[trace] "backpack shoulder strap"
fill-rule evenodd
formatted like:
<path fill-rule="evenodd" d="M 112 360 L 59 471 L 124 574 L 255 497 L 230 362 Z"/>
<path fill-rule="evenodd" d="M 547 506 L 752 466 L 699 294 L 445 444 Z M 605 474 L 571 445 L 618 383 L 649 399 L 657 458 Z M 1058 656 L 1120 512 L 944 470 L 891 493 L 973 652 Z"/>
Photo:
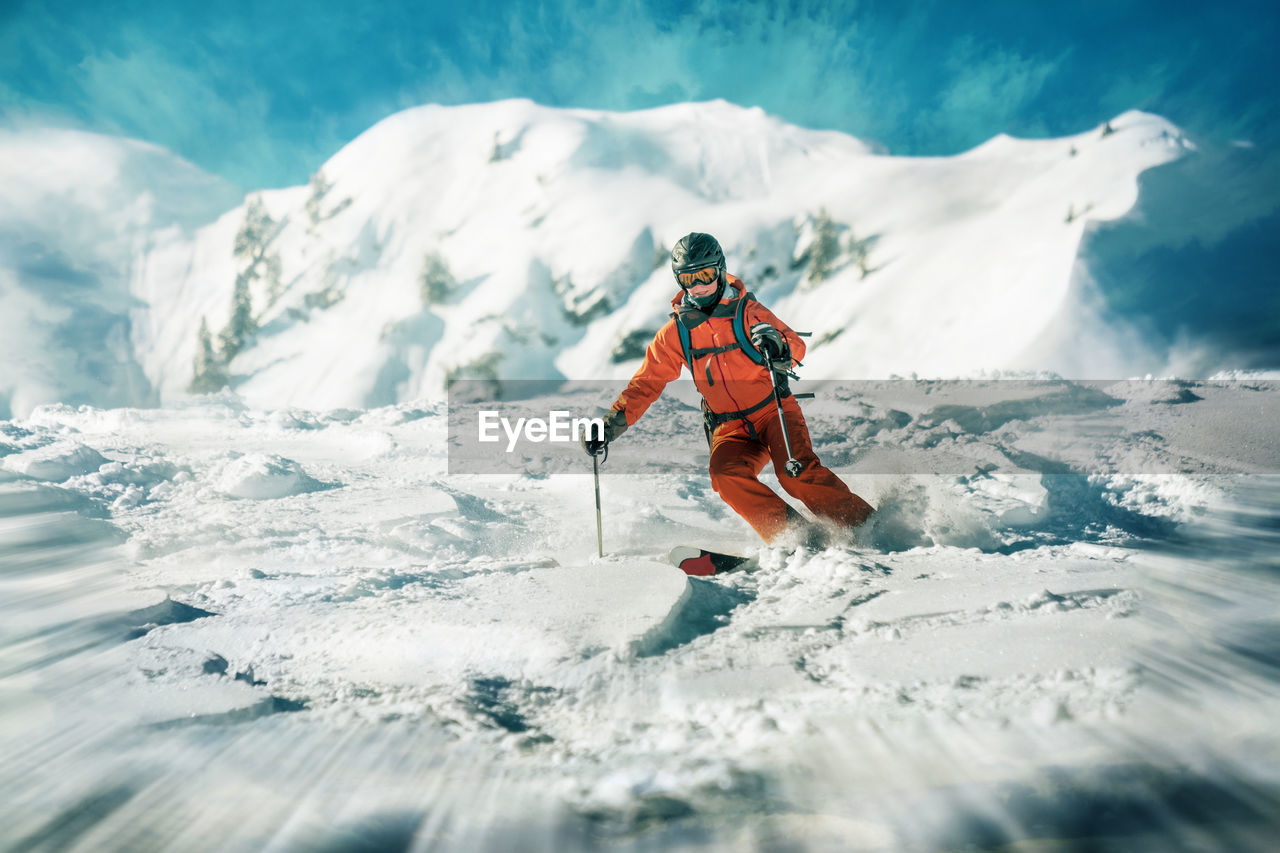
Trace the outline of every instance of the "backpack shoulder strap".
<path fill-rule="evenodd" d="M 764 365 L 766 360 L 762 353 L 752 345 L 748 332 L 745 326 L 745 312 L 748 300 L 755 301 L 754 296 L 751 292 L 746 292 L 738 300 L 732 323 L 735 338 L 744 353 L 756 364 Z"/>
<path fill-rule="evenodd" d="M 678 315 L 672 312 L 671 316 L 676 327 L 683 355 L 692 377 L 694 368 L 692 354 L 692 346 L 691 335 L 689 331 L 679 319 Z"/>

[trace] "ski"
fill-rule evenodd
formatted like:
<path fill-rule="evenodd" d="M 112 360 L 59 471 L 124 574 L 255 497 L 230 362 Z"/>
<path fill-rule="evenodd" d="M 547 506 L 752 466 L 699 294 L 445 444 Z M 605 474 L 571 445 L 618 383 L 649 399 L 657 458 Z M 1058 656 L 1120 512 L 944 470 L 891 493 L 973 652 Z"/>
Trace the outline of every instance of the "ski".
<path fill-rule="evenodd" d="M 691 576 L 703 577 L 746 568 L 756 565 L 757 557 L 744 557 L 716 552 L 689 546 L 677 546 L 670 551 L 668 558 L 672 564 Z"/>

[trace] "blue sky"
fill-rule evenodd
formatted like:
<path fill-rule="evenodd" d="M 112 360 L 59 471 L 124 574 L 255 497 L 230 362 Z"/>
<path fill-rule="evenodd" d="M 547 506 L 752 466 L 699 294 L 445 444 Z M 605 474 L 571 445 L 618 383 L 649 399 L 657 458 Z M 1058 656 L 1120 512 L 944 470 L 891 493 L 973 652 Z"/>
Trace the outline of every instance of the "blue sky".
<path fill-rule="evenodd" d="M 1264 149 L 1280 147 L 1274 81 L 1280 78 L 1280 4 L 1261 2 L 1175 4 L 1145 0 L 1058 3 L 1022 2 L 608 2 L 472 3 L 463 10 L 448 2 L 164 2 L 51 2 L 0 1 L 0 115 L 6 124 L 55 123 L 141 138 L 164 146 L 247 189 L 301 183 L 340 147 L 378 120 L 400 109 L 424 103 L 455 104 L 523 96 L 548 105 L 627 109 L 718 97 L 764 110 L 800 125 L 850 132 L 900 154 L 950 154 L 969 148 L 1000 132 L 1033 137 L 1080 132 L 1129 107 L 1162 113 L 1197 136 L 1225 143 L 1242 139 Z"/>

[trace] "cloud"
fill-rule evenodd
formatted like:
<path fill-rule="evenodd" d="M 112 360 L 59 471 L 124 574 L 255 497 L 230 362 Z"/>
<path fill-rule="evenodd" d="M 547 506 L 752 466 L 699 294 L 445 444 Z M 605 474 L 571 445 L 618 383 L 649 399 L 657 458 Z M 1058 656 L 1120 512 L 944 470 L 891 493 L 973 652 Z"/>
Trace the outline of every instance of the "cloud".
<path fill-rule="evenodd" d="M 344 142 L 325 122 L 281 116 L 275 107 L 279 83 L 242 71 L 234 56 L 208 49 L 195 38 L 178 38 L 159 43 L 140 31 L 129 31 L 114 50 L 93 52 L 77 65 L 70 76 L 77 86 L 74 101 L 85 115 L 96 116 L 108 129 L 156 142 L 247 189 L 300 183 Z"/>
<path fill-rule="evenodd" d="M 765 110 L 803 126 L 841 130 L 883 144 L 898 153 L 945 154 L 967 149 L 1004 130 L 1029 135 L 1080 131 L 1134 105 L 1128 103 L 1107 114 L 1090 102 L 1088 113 L 1071 121 L 1046 108 L 1049 87 L 1081 69 L 1068 67 L 1071 43 L 1042 48 L 1033 40 L 1006 47 L 999 33 L 970 32 L 939 17 L 946 8 L 929 2 L 903 9 L 893 4 L 751 3 L 708 0 L 665 12 L 649 2 L 588 3 L 546 0 L 530 15 L 504 18 L 475 27 L 458 44 L 430 46 L 437 73 L 407 91 L 401 102 L 461 103 L 493 97 L 525 96 L 553 105 L 632 110 L 680 101 L 720 98 Z"/>
<path fill-rule="evenodd" d="M 0 26 L 0 106 L 9 125 L 55 124 L 144 139 L 169 149 L 246 189 L 300 183 L 346 140 L 332 123 L 307 108 L 301 118 L 278 109 L 283 86 L 309 76 L 305 67 L 298 68 L 294 81 L 262 73 L 262 56 L 248 20 L 225 20 L 218 23 L 199 18 L 172 17 L 172 10 L 146 18 L 132 18 L 93 8 L 58 16 L 39 6 Z"/>
<path fill-rule="evenodd" d="M 429 101 L 456 103 L 522 95 L 550 105 L 627 110 L 683 101 L 721 98 L 745 105 L 758 105 L 793 122 L 832 128 L 884 129 L 884 103 L 905 106 L 876 80 L 873 48 L 853 18 L 832 13 L 827 3 L 794 3 L 785 7 L 756 3 L 728 4 L 706 0 L 690 9 L 661 14 L 643 3 L 541 3 L 536 13 L 473 29 L 459 44 L 430 46 L 434 72 L 429 79 L 410 87 L 402 102 Z"/>
<path fill-rule="evenodd" d="M 942 91 L 927 126 L 961 146 L 979 143 L 998 132 L 1044 133 L 1048 130 L 1040 121 L 1027 121 L 1046 84 L 1064 63 L 1066 56 L 1036 59 L 994 47 L 984 47 L 971 37 L 965 37 L 953 47 L 947 59 L 949 83 Z"/>
<path fill-rule="evenodd" d="M 666 0 L 543 0 L 535 5 L 481 0 L 462 6 L 390 0 L 363 8 L 323 1 L 229 2 L 224 4 L 159 4 L 123 12 L 91 3 L 66 3 L 57 12 L 29 3 L 0 21 L 0 107 L 10 114 L 54 114 L 157 142 L 246 187 L 300 183 L 340 146 L 392 111 L 428 102 L 454 104 L 523 96 L 548 105 L 627 110 L 680 101 L 720 98 L 765 110 L 795 124 L 846 131 L 904 154 L 948 154 L 969 148 L 1002 131 L 1031 136 L 1078 132 L 1132 107 L 1174 111 L 1173 121 L 1218 126 L 1262 144 L 1277 121 L 1268 81 L 1277 15 L 1233 9 L 1170 14 L 1154 0 L 1131 0 L 1087 15 L 1061 4 L 992 4 L 707 0 L 684 5 Z"/>
<path fill-rule="evenodd" d="M 140 40 L 120 53 L 107 52 L 90 55 L 74 70 L 81 110 L 100 116 L 106 125 L 127 135 L 148 135 L 165 146 L 189 152 L 194 159 L 218 160 L 214 146 L 227 146 L 226 134 L 210 134 L 211 128 L 241 128 L 246 138 L 261 137 L 264 125 L 266 95 L 260 91 L 231 98 L 219 89 L 211 72 L 193 63 L 173 61 L 164 50 Z"/>

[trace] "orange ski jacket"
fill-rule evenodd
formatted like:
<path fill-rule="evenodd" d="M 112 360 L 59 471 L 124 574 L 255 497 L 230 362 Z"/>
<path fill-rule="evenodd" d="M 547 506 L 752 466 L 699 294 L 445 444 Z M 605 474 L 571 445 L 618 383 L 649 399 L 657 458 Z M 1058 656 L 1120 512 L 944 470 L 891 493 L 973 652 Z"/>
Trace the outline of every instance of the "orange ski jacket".
<path fill-rule="evenodd" d="M 711 412 L 721 415 L 749 410 L 765 401 L 773 392 L 767 367 L 755 362 L 738 344 L 733 326 L 734 315 L 739 306 L 738 300 L 746 299 L 744 325 L 748 331 L 757 323 L 767 323 L 780 331 L 788 342 L 793 365 L 805 355 L 805 344 L 799 336 L 765 307 L 747 295 L 743 281 L 729 274 L 724 296 L 711 314 L 683 303 L 683 290 L 671 300 L 674 312 L 647 348 L 643 362 L 611 408 L 624 413 L 628 426 L 633 425 L 660 395 L 668 383 L 678 377 L 682 366 L 688 366 L 680 340 L 679 322 L 688 331 L 693 355 L 692 375 L 695 383 Z"/>

